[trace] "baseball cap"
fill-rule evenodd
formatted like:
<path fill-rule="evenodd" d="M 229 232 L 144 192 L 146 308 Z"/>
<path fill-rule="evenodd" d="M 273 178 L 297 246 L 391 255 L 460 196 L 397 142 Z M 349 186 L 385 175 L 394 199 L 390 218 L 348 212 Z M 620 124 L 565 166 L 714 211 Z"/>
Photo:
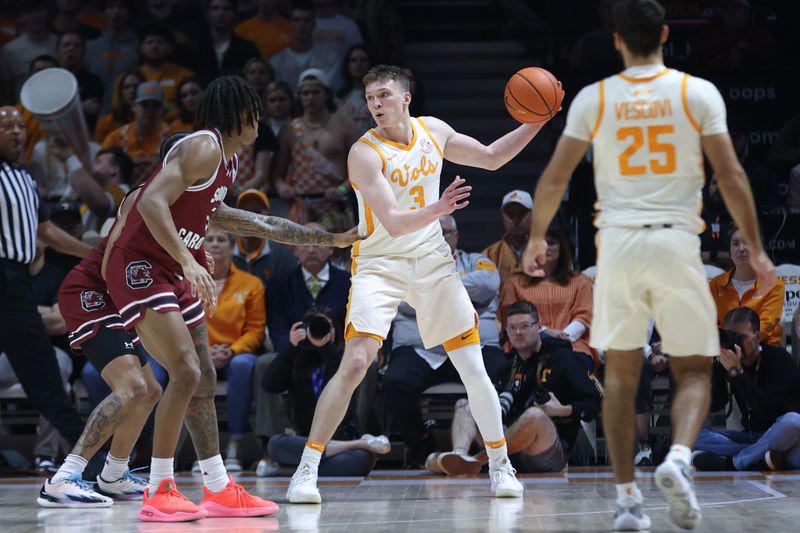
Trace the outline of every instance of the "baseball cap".
<path fill-rule="evenodd" d="M 517 203 L 523 206 L 528 209 L 532 209 L 533 205 L 533 201 L 531 195 L 527 192 L 516 189 L 518 190 L 513 190 L 508 193 L 503 197 L 502 204 L 501 208 L 507 204 L 512 202 Z"/>
<path fill-rule="evenodd" d="M 136 93 L 135 103 L 141 103 L 147 101 L 157 101 L 163 104 L 163 91 L 159 83 L 154 81 L 147 81 L 138 85 Z"/>
<path fill-rule="evenodd" d="M 320 84 L 327 89 L 330 89 L 330 85 L 325 72 L 320 69 L 316 68 L 311 68 L 306 70 L 301 73 L 298 79 L 298 90 L 304 83 L 308 78 L 315 78 L 312 80 L 308 80 L 308 82 L 315 82 Z"/>
<path fill-rule="evenodd" d="M 250 198 L 256 198 L 268 209 L 270 208 L 270 204 L 267 195 L 263 191 L 256 189 L 251 188 L 244 191 L 239 194 L 237 198 L 237 206 L 239 206 L 245 199 Z"/>

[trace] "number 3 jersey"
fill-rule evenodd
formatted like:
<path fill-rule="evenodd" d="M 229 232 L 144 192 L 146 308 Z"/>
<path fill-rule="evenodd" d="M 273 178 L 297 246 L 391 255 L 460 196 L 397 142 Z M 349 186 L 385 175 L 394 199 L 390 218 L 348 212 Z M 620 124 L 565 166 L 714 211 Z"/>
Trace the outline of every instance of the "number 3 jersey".
<path fill-rule="evenodd" d="M 440 176 L 443 159 L 442 151 L 421 118 L 411 118 L 412 138 L 407 146 L 383 138 L 374 129 L 370 129 L 358 140 L 372 147 L 381 158 L 383 175 L 394 193 L 399 210 L 414 210 L 426 207 L 439 199 Z M 446 245 L 438 220 L 419 230 L 393 238 L 371 210 L 363 197 L 354 186 L 358 202 L 359 216 L 359 233 L 368 237 L 356 242 L 353 251 L 353 256 L 370 256 L 379 255 L 409 257 L 422 257 Z"/>
<path fill-rule="evenodd" d="M 598 200 L 595 224 L 599 227 L 640 227 L 650 225 L 669 225 L 700 232 L 704 226 L 700 215 L 704 175 L 701 137 L 727 132 L 725 105 L 719 92 L 712 83 L 658 64 L 632 67 L 621 73 L 585 87 L 578 93 L 569 109 L 564 135 L 592 143 L 592 154 Z"/>

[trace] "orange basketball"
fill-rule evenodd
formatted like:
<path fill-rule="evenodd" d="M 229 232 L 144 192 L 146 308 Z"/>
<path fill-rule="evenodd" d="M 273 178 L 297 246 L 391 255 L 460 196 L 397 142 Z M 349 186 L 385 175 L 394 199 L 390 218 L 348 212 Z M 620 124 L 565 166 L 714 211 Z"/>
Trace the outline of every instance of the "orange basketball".
<path fill-rule="evenodd" d="M 563 100 L 564 92 L 558 80 L 547 70 L 537 67 L 529 67 L 516 72 L 507 82 L 504 93 L 504 102 L 507 109 L 513 118 L 522 123 L 536 124 L 544 122 L 552 118 L 559 109 Z"/>

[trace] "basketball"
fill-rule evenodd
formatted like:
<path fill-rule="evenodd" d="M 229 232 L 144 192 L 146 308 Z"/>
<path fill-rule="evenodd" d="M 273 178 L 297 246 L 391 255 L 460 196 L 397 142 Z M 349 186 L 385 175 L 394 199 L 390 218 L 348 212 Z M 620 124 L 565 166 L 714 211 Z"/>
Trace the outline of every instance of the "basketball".
<path fill-rule="evenodd" d="M 513 118 L 522 123 L 535 124 L 545 122 L 557 113 L 563 100 L 564 92 L 559 81 L 547 70 L 537 67 L 528 67 L 517 72 L 510 78 L 505 87 L 504 96 L 504 101 L 506 108 Z"/>

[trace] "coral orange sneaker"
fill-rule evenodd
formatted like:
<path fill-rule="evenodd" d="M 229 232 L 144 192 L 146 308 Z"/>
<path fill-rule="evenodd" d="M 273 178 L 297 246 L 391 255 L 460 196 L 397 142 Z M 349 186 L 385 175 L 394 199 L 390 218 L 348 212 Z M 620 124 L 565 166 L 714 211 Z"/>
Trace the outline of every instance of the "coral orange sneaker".
<path fill-rule="evenodd" d="M 278 512 L 279 508 L 276 503 L 251 495 L 240 485 L 235 483 L 233 476 L 229 476 L 229 484 L 221 491 L 217 493 L 212 492 L 203 485 L 203 492 L 204 496 L 199 505 L 207 511 L 209 517 L 251 517 L 272 515 Z"/>
<path fill-rule="evenodd" d="M 151 498 L 148 487 L 144 489 L 142 508 L 138 514 L 139 520 L 153 522 L 180 522 L 198 520 L 206 517 L 207 513 L 205 509 L 193 503 L 178 491 L 174 479 L 170 478 L 164 478 Z"/>

